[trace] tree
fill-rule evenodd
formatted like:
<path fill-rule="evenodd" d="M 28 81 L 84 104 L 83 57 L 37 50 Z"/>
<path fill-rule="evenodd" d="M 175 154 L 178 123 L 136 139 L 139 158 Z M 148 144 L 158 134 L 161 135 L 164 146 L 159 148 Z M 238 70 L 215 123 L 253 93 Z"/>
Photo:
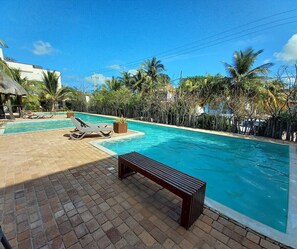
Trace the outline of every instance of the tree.
<path fill-rule="evenodd" d="M 263 88 L 261 92 L 261 103 L 265 112 L 271 116 L 275 117 L 279 115 L 287 106 L 286 104 L 287 100 L 286 95 L 285 84 L 280 80 L 272 80 L 270 81 L 266 81 Z"/>
<path fill-rule="evenodd" d="M 216 92 L 221 90 L 217 88 L 219 87 L 218 82 L 222 79 L 222 75 L 210 76 L 212 75 L 209 75 L 205 76 L 200 76 L 190 77 L 183 79 L 180 83 L 179 87 L 181 91 L 188 95 L 192 96 L 196 101 L 199 106 L 204 107 L 205 104 L 209 104 L 216 95 Z"/>
<path fill-rule="evenodd" d="M 253 66 L 256 60 L 257 56 L 263 52 L 263 49 L 256 52 L 251 48 L 248 48 L 244 51 L 235 51 L 233 61 L 233 65 L 229 64 L 225 62 L 224 65 L 229 77 L 226 77 L 223 83 L 227 84 L 225 89 L 227 94 L 226 101 L 234 116 L 233 131 L 236 132 L 238 131 L 238 123 L 244 111 L 247 106 L 247 100 L 256 93 L 258 87 L 257 84 L 263 78 L 262 76 L 268 73 L 270 67 L 274 64 L 270 63 L 266 63 L 255 68 Z"/>
<path fill-rule="evenodd" d="M 12 71 L 12 69 L 8 66 L 6 62 L 0 58 L 0 71 L 4 72 L 5 74 L 12 78 L 13 78 Z"/>
<path fill-rule="evenodd" d="M 26 89 L 25 87 L 27 82 L 27 77 L 22 78 L 21 75 L 21 70 L 19 69 L 12 68 L 10 69 L 11 71 L 12 78 Z"/>
<path fill-rule="evenodd" d="M 83 112 L 87 111 L 88 107 L 88 104 L 86 99 L 87 95 L 82 91 L 77 89 L 78 88 L 71 88 L 71 91 L 72 93 L 67 100 L 67 102 L 68 106 L 67 107 L 70 105 L 70 108 L 73 110 Z"/>
<path fill-rule="evenodd" d="M 43 89 L 43 93 L 45 94 L 45 98 L 51 101 L 51 111 L 55 111 L 58 101 L 61 101 L 67 98 L 71 91 L 68 87 L 63 87 L 59 88 L 59 86 L 58 81 L 59 77 L 54 70 L 52 73 L 51 71 L 47 71 L 47 73 L 43 73 L 43 80 L 44 84 Z"/>
<path fill-rule="evenodd" d="M 251 48 L 249 48 L 244 51 L 235 51 L 233 61 L 233 65 L 224 62 L 225 68 L 230 77 L 229 77 L 231 85 L 234 89 L 235 93 L 239 94 L 245 90 L 249 80 L 259 79 L 261 75 L 269 73 L 269 69 L 274 63 L 267 63 L 259 66 L 255 68 L 252 68 L 254 63 L 256 60 L 257 56 L 263 52 L 263 49 L 256 52 Z"/>
<path fill-rule="evenodd" d="M 297 119 L 297 111 L 296 107 L 297 91 L 297 64 L 296 64 L 291 68 L 287 66 L 283 66 L 279 69 L 277 77 L 280 82 L 281 80 L 284 84 L 283 94 L 285 95 L 286 111 L 282 113 L 285 118 L 286 122 L 286 140 L 291 140 L 291 142 L 294 138 L 294 132 L 297 129 L 293 127 L 297 127 L 296 121 Z M 280 134 L 281 130 L 280 128 L 279 136 L 280 138 Z"/>
<path fill-rule="evenodd" d="M 123 72 L 121 74 L 122 76 L 119 80 L 121 81 L 122 85 L 126 86 L 129 89 L 133 91 L 133 79 L 132 75 L 128 72 Z"/>
<path fill-rule="evenodd" d="M 115 78 L 113 75 L 111 79 L 107 79 L 105 82 L 105 85 L 107 85 L 102 87 L 107 87 L 105 88 L 109 91 L 115 91 L 121 89 L 123 85 L 121 81 L 119 80 L 121 79 Z"/>
<path fill-rule="evenodd" d="M 156 59 L 156 57 L 153 57 L 152 60 L 146 60 L 143 65 L 142 64 L 144 70 L 151 79 L 153 83 L 157 82 L 158 78 L 158 76 L 161 72 L 165 70 L 165 68 L 161 61 Z"/>
<path fill-rule="evenodd" d="M 108 92 L 107 90 L 97 90 L 99 89 L 95 90 L 91 96 L 90 101 L 90 105 L 92 110 L 98 113 L 104 114 L 108 114 L 105 109 L 106 102 L 105 101 L 105 95 L 109 93 Z"/>
<path fill-rule="evenodd" d="M 155 88 L 159 85 L 159 79 L 161 72 L 165 70 L 165 68 L 161 61 L 156 59 L 156 57 L 153 57 L 152 60 L 146 60 L 142 66 L 143 70 L 145 73 L 147 77 L 145 91 L 146 89 L 146 92 L 152 93 Z"/>
<path fill-rule="evenodd" d="M 133 76 L 131 80 L 132 90 L 133 92 L 137 92 L 141 94 L 141 95 L 146 92 L 147 92 L 147 87 L 148 77 L 145 73 L 145 72 L 141 70 L 137 70 L 137 73 Z"/>

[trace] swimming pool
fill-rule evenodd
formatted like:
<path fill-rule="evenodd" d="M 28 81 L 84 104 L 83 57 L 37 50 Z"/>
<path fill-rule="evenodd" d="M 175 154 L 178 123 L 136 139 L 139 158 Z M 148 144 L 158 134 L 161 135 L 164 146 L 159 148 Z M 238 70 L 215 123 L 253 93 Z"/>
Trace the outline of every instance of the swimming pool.
<path fill-rule="evenodd" d="M 136 151 L 177 169 L 207 182 L 207 187 L 206 196 L 249 217 L 267 225 L 279 231 L 286 232 L 288 209 L 289 171 L 289 146 L 252 140 L 242 139 L 167 127 L 135 122 L 129 122 L 129 129 L 144 132 L 146 135 L 135 138 L 111 141 L 100 141 L 101 145 L 119 154 Z"/>
<path fill-rule="evenodd" d="M 113 141 L 105 139 L 103 145 L 107 148 L 120 154 L 132 151 L 139 152 L 207 182 L 207 197 L 282 232 L 286 231 L 288 210 L 289 166 L 289 146 L 243 139 L 234 138 L 187 130 L 135 122 L 129 122 L 129 129 L 144 132 L 146 135 L 136 138 Z M 49 120 L 8 124 L 4 133 L 10 133 L 39 130 L 74 127 L 69 119 L 65 120 Z M 76 115 L 90 123 L 103 122 L 112 122 L 113 119 L 83 114 Z"/>
<path fill-rule="evenodd" d="M 63 119 L 54 120 L 50 119 L 40 119 L 28 121 L 16 122 L 9 122 L 5 124 L 5 127 L 4 134 L 18 133 L 23 132 L 28 132 L 46 130 L 59 129 L 66 128 L 70 128 L 74 127 L 74 126 L 70 119 Z M 112 123 L 113 119 L 109 118 L 101 117 L 97 116 L 93 116 L 85 114 L 77 113 L 76 116 L 81 117 L 87 121 L 92 123 L 101 122 Z M 65 113 L 59 113 L 56 115 L 65 115 Z"/>
<path fill-rule="evenodd" d="M 63 120 L 42 120 L 26 121 L 22 122 L 6 123 L 5 126 L 4 134 L 18 133 L 21 132 L 39 131 L 43 130 L 56 129 L 67 128 L 72 126 L 72 124 L 70 120 L 66 120 L 62 119 Z"/>

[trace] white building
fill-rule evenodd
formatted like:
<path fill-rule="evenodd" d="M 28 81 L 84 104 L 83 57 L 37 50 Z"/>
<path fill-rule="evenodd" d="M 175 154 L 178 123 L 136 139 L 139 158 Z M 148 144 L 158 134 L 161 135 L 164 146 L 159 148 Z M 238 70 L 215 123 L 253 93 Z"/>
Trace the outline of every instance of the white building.
<path fill-rule="evenodd" d="M 21 77 L 24 78 L 26 77 L 29 80 L 35 80 L 42 81 L 43 79 L 43 71 L 45 74 L 48 70 L 46 70 L 44 69 L 40 66 L 22 63 L 10 61 L 5 59 L 2 48 L 0 48 L 0 59 L 1 59 L 6 62 L 8 66 L 12 68 L 19 69 L 21 72 Z M 58 84 L 59 84 L 58 88 L 60 88 L 62 87 L 61 82 L 61 73 L 57 71 L 55 71 L 56 73 L 59 77 Z M 51 70 L 49 70 L 49 71 L 53 71 Z"/>

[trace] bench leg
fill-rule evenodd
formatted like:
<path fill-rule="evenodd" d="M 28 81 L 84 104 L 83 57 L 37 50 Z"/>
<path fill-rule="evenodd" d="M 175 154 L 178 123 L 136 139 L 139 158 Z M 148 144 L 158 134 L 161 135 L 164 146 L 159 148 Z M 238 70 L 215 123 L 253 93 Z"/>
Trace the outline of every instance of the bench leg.
<path fill-rule="evenodd" d="M 130 168 L 126 166 L 125 165 L 119 157 L 118 162 L 118 176 L 121 180 L 131 175 L 137 173 L 134 171 Z"/>
<path fill-rule="evenodd" d="M 5 249 L 12 249 L 11 245 L 10 245 L 5 236 L 2 230 L 1 225 L 0 227 L 0 240 L 2 244 Z"/>
<path fill-rule="evenodd" d="M 205 195 L 205 184 L 203 187 L 198 190 L 195 194 L 191 196 L 187 196 L 183 198 L 182 206 L 181 219 L 180 223 L 185 229 L 189 229 L 191 226 L 203 212 L 203 208 Z"/>

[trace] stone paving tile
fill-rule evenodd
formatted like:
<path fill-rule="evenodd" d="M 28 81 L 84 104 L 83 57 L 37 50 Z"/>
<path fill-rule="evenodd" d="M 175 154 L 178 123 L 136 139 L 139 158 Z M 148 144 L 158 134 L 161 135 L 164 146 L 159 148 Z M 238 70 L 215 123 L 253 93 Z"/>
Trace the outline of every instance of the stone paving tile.
<path fill-rule="evenodd" d="M 70 232 L 64 235 L 63 237 L 63 241 L 66 248 L 71 246 L 77 242 L 78 241 L 77 238 L 76 234 L 72 231 L 70 231 Z"/>
<path fill-rule="evenodd" d="M 83 248 L 89 247 L 87 248 L 89 248 L 90 243 L 94 242 L 94 240 L 91 234 L 87 234 L 81 238 L 80 239 L 80 243 Z"/>
<path fill-rule="evenodd" d="M 81 223 L 81 224 L 74 228 L 75 233 L 78 239 L 79 239 L 89 233 L 88 232 L 86 225 L 83 223 Z"/>
<path fill-rule="evenodd" d="M 14 248 L 69 248 L 73 249 L 86 248 L 183 248 L 187 249 L 196 248 L 233 248 L 271 249 L 289 248 L 243 226 L 206 206 L 203 213 L 190 229 L 186 230 L 177 223 L 181 209 L 181 201 L 178 197 L 138 174 L 121 181 L 117 177 L 117 160 L 103 152 L 91 146 L 88 142 L 100 138 L 96 137 L 88 137 L 79 141 L 72 141 L 68 139 L 69 129 L 9 135 L 0 136 L 0 156 L 1 160 L 0 189 L 0 221 L 6 236 Z"/>
<path fill-rule="evenodd" d="M 108 235 L 103 235 L 105 236 L 101 237 L 97 243 L 100 249 L 103 248 L 107 248 L 111 243 L 111 242 L 107 236 Z"/>

